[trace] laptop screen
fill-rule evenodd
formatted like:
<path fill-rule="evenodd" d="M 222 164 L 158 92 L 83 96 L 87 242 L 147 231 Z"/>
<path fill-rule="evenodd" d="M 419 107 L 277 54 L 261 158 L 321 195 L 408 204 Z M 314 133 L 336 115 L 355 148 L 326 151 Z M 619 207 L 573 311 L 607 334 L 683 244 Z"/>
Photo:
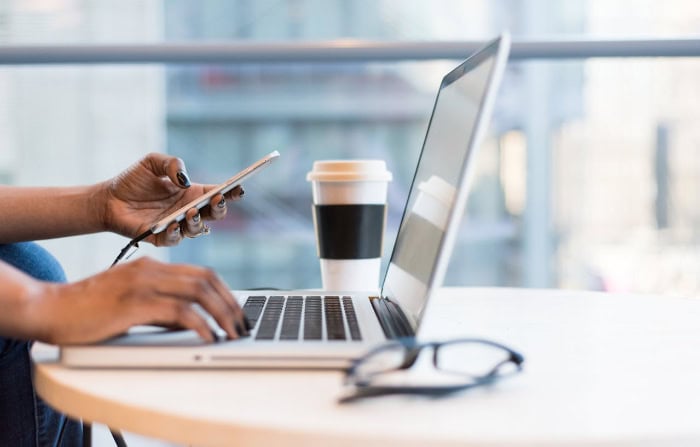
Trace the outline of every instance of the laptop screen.
<path fill-rule="evenodd" d="M 466 167 L 479 143 L 474 137 L 478 126 L 486 126 L 488 119 L 480 121 L 486 96 L 494 74 L 493 69 L 497 59 L 499 41 L 495 41 L 445 76 L 440 87 L 428 127 L 422 150 L 382 289 L 382 295 L 399 304 L 415 329 L 424 310 L 431 289 L 440 285 L 451 249 L 448 233 L 456 231 L 460 219 L 452 221 L 453 211 L 462 212 L 466 195 L 461 193 L 466 184 L 465 177 Z"/>

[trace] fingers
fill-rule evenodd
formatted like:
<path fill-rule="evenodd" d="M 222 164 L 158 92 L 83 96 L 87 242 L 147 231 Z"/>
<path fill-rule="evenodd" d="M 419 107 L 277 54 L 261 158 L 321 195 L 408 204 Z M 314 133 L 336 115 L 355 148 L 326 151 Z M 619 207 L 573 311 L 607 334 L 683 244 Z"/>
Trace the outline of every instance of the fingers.
<path fill-rule="evenodd" d="M 158 153 L 150 153 L 144 160 L 144 162 L 149 169 L 156 175 L 160 177 L 165 176 L 169 177 L 172 182 L 182 188 L 188 188 L 192 185 L 184 163 L 182 159 L 164 154 Z"/>
<path fill-rule="evenodd" d="M 232 190 L 227 193 L 226 194 L 226 199 L 232 201 L 236 201 L 240 200 L 245 193 L 245 192 L 242 186 L 238 185 Z"/>
<path fill-rule="evenodd" d="M 219 280 L 217 275 L 217 281 L 214 281 L 213 284 L 217 291 L 221 296 L 229 296 L 232 298 L 226 301 L 234 315 L 234 326 L 238 334 L 245 336 L 249 336 L 249 331 L 252 327 L 245 314 L 230 290 L 223 281 Z"/>
<path fill-rule="evenodd" d="M 144 301 L 141 307 L 144 316 L 149 316 L 149 323 L 165 326 L 174 327 L 178 327 L 193 330 L 203 339 L 208 342 L 214 342 L 216 339 L 211 329 L 204 318 L 194 310 L 188 302 L 175 300 L 163 297 L 155 297 Z"/>
<path fill-rule="evenodd" d="M 240 200 L 244 193 L 243 188 L 239 185 L 224 195 L 218 194 L 212 197 L 208 205 L 200 211 L 195 208 L 188 211 L 184 220 L 180 225 L 179 234 L 173 223 L 166 231 L 147 241 L 153 241 L 156 246 L 175 246 L 185 237 L 196 237 L 209 232 L 204 220 L 219 220 L 224 219 L 227 213 L 227 201 L 235 201 Z M 186 171 L 185 165 L 182 159 L 158 153 L 152 153 L 142 160 L 142 164 L 155 175 L 159 177 L 166 176 L 176 185 L 181 188 L 190 188 L 192 184 Z M 217 185 L 195 185 L 202 188 L 205 193 Z"/>
<path fill-rule="evenodd" d="M 202 217 L 200 213 L 196 208 L 192 208 L 186 213 L 182 230 L 185 236 L 191 237 L 195 237 L 201 234 L 204 230 L 204 223 Z"/>
<path fill-rule="evenodd" d="M 209 232 L 209 228 L 204 222 L 204 220 L 221 220 L 225 218 L 227 211 L 226 197 L 221 194 L 216 194 L 211 200 L 208 206 L 204 208 L 200 211 L 195 208 L 190 209 L 185 215 L 185 219 L 179 225 L 172 222 L 165 232 L 160 233 L 156 235 L 155 242 L 156 246 L 172 246 L 176 245 L 181 241 L 183 237 L 188 237 L 192 238 Z M 234 193 L 231 200 L 239 200 L 243 193 L 242 188 L 238 187 L 231 191 Z"/>
<path fill-rule="evenodd" d="M 171 265 L 160 263 L 144 257 L 135 262 L 141 263 L 139 277 L 145 281 L 146 289 L 154 290 L 158 296 L 169 297 L 178 302 L 188 304 L 197 303 L 209 314 L 226 333 L 229 338 L 234 339 L 248 334 L 243 312 L 228 288 L 212 270 L 194 266 L 184 265 Z M 168 313 L 169 320 L 158 320 L 159 323 L 185 324 L 178 320 L 172 320 L 173 315 Z M 191 317 L 187 317 L 190 324 L 195 324 Z M 183 316 L 176 314 L 178 319 Z"/>
<path fill-rule="evenodd" d="M 248 335 L 242 310 L 228 289 L 214 272 L 210 270 L 197 268 L 196 274 L 184 276 L 185 270 L 191 270 L 193 266 L 173 266 L 184 270 L 177 274 L 184 279 L 180 286 L 179 293 L 183 293 L 183 299 L 192 299 L 202 306 L 216 321 L 232 340 L 242 335 Z"/>
<path fill-rule="evenodd" d="M 239 185 L 224 195 L 218 194 L 212 197 L 210 201 L 209 206 L 202 209 L 202 217 L 206 220 L 219 220 L 224 219 L 227 213 L 227 202 L 230 201 L 234 202 L 240 200 L 244 194 L 243 188 Z"/>
<path fill-rule="evenodd" d="M 226 216 L 227 210 L 226 200 L 222 194 L 216 194 L 211 200 L 209 204 L 209 215 L 208 217 L 214 220 L 221 220 Z"/>
<path fill-rule="evenodd" d="M 155 240 L 154 245 L 159 246 L 176 246 L 182 240 L 184 236 L 179 223 L 173 222 L 168 226 L 166 230 L 162 232 L 155 235 Z"/>

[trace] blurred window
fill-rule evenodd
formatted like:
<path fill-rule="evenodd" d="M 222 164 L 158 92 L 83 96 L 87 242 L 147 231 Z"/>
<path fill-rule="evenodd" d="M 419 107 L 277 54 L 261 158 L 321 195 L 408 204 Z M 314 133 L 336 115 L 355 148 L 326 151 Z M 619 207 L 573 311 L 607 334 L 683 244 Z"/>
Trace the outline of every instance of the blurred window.
<path fill-rule="evenodd" d="M 149 249 L 151 255 L 212 266 L 234 287 L 318 287 L 320 281 L 310 214 L 310 188 L 304 177 L 314 160 L 325 158 L 383 158 L 393 172 L 386 240 L 393 240 L 439 80 L 457 61 L 378 63 L 7 66 L 0 68 L 0 182 L 21 185 L 90 183 L 107 178 L 154 149 L 183 157 L 195 181 L 219 182 L 274 148 L 283 153 L 280 161 L 246 184 L 246 199 L 231 206 L 229 218 L 215 224 L 213 234 L 170 250 Z M 510 62 L 487 143 L 479 158 L 465 220 L 446 280 L 447 285 L 566 287 L 585 289 L 696 295 L 700 288 L 700 166 L 695 155 L 700 142 L 696 120 L 700 113 L 700 59 L 600 59 Z M 509 27 L 516 40 L 591 37 L 680 37 L 700 32 L 700 11 L 692 0 L 598 2 L 402 0 L 294 0 L 126 1 L 29 0 L 0 2 L 0 44 L 144 43 L 223 41 L 321 41 L 331 39 L 406 40 L 484 40 Z M 73 280 L 105 268 L 125 241 L 115 235 L 94 235 L 44 243 L 59 256 Z"/>

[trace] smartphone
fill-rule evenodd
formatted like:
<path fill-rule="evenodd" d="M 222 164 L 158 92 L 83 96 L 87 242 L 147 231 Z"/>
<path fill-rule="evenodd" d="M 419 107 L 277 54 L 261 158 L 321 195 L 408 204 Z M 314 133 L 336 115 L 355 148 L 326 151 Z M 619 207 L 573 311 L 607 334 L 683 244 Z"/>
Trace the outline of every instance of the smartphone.
<path fill-rule="evenodd" d="M 242 182 L 242 181 L 269 164 L 281 155 L 276 151 L 272 152 L 222 183 L 157 222 L 153 224 L 150 228 L 153 234 L 159 233 L 166 229 L 172 222 L 179 222 L 183 220 L 187 211 L 193 208 L 201 209 L 209 204 L 211 198 L 219 193 L 224 194 L 230 191 Z"/>

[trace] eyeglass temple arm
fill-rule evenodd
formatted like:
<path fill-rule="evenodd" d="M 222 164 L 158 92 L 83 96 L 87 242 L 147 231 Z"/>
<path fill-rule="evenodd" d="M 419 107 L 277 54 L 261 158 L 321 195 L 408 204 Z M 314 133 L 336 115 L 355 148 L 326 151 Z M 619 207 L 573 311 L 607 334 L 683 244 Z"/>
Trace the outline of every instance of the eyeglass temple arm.
<path fill-rule="evenodd" d="M 509 358 L 503 360 L 494 366 L 494 368 L 488 373 L 486 377 L 492 376 L 496 375 L 498 371 L 502 366 L 512 362 L 516 366 L 518 371 L 522 371 L 522 364 L 524 360 L 523 356 L 515 352 L 510 352 Z"/>

